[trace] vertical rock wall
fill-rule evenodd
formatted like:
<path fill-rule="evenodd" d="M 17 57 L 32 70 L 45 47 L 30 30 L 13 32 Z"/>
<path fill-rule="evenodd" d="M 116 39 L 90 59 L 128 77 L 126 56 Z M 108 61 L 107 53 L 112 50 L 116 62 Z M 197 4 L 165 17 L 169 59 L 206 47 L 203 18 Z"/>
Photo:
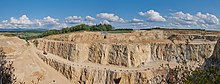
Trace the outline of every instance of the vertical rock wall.
<path fill-rule="evenodd" d="M 136 67 L 142 64 L 142 63 L 150 61 L 150 57 L 151 53 L 150 44 L 94 44 L 74 43 L 57 41 L 42 40 L 38 40 L 37 48 L 44 51 L 57 55 L 65 59 L 75 62 L 90 62 L 102 64 L 108 64 L 120 66 L 131 67 Z"/>
<path fill-rule="evenodd" d="M 151 57 L 152 59 L 150 60 L 155 61 L 161 60 L 170 61 L 182 62 L 185 61 L 195 61 L 199 62 L 204 61 L 204 59 L 209 57 L 211 56 L 214 49 L 215 44 L 214 43 L 206 44 L 170 44 L 172 43 L 168 44 L 163 44 L 153 43 L 155 44 L 151 44 Z"/>
<path fill-rule="evenodd" d="M 129 70 L 130 71 L 124 70 L 119 70 L 119 71 L 108 69 L 103 69 L 91 67 L 90 67 L 72 66 L 72 65 L 61 61 L 49 58 L 46 58 L 48 57 L 41 54 L 38 54 L 41 59 L 46 63 L 55 69 L 59 72 L 61 73 L 74 84 L 146 84 L 150 82 L 146 80 L 149 80 L 151 76 L 152 78 L 153 73 L 149 70 L 137 70 L 133 71 Z"/>
<path fill-rule="evenodd" d="M 59 41 L 43 40 L 38 40 L 37 48 L 44 51 L 57 55 L 65 59 L 75 62 L 90 62 L 108 65 L 108 64 L 113 65 L 128 67 L 136 67 L 144 65 L 147 65 L 148 62 L 158 61 L 162 60 L 163 61 L 172 61 L 176 62 L 191 61 L 196 61 L 201 62 L 205 60 L 203 59 L 210 57 L 213 51 L 215 44 L 216 43 L 208 43 L 186 44 L 182 43 L 177 44 L 171 43 L 148 43 L 144 44 L 142 43 L 136 44 L 138 43 L 127 44 L 123 43 L 119 44 L 113 43 L 114 44 L 95 43 L 91 44 L 87 43 L 76 43 Z"/>

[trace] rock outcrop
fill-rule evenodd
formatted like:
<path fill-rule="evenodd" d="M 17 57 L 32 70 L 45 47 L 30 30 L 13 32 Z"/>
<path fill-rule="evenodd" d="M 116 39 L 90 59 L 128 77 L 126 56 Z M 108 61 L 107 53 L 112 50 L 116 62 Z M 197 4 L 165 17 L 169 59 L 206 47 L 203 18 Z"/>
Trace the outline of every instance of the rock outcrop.
<path fill-rule="evenodd" d="M 210 58 L 206 59 L 204 65 L 207 66 L 215 66 L 220 67 L 220 39 L 219 39 L 216 44 L 213 52 Z"/>

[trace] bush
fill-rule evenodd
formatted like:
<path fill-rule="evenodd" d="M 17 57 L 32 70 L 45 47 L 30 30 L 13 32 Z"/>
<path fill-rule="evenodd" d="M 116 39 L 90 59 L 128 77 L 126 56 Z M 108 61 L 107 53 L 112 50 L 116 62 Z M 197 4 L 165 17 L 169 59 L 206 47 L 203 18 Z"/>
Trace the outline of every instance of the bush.
<path fill-rule="evenodd" d="M 105 24 L 100 24 L 91 26 L 84 24 L 79 25 L 70 27 L 64 28 L 61 30 L 49 30 L 43 33 L 42 35 L 38 36 L 39 38 L 51 35 L 60 34 L 72 32 L 81 31 L 110 31 L 114 29 L 111 25 Z"/>
<path fill-rule="evenodd" d="M 184 82 L 187 84 L 216 84 L 220 83 L 220 69 L 219 67 L 211 66 L 210 67 L 206 67 L 193 71 L 192 70 L 192 75 L 188 77 L 186 81 Z"/>
<path fill-rule="evenodd" d="M 195 67 L 183 65 L 177 66 L 175 68 L 171 68 L 168 63 L 167 65 L 161 65 L 162 70 L 160 71 L 166 71 L 166 74 L 160 74 L 147 81 L 150 83 L 154 83 L 159 84 L 163 83 L 172 84 L 216 84 L 220 83 L 220 68 L 215 66 L 207 66 L 203 67 L 201 66 L 196 68 Z M 193 70 L 194 67 L 195 69 Z"/>
<path fill-rule="evenodd" d="M 4 51 L 3 53 L 3 48 L 0 48 L 0 64 L 1 62 L 0 67 L 0 84 L 13 84 L 17 81 L 15 81 L 16 79 L 15 75 L 13 73 L 15 70 L 13 66 L 12 67 L 13 63 L 14 62 L 9 61 L 8 63 L 6 60 L 6 56 Z"/>

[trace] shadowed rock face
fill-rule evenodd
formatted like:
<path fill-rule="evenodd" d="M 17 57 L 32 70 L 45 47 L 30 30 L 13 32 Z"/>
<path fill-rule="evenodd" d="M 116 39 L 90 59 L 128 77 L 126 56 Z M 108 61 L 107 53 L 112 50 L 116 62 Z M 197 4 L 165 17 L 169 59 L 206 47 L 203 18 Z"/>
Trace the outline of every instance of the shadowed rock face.
<path fill-rule="evenodd" d="M 206 59 L 205 63 L 203 64 L 206 66 L 215 66 L 219 67 L 220 65 L 220 39 L 219 39 L 216 44 L 213 52 L 210 58 Z"/>
<path fill-rule="evenodd" d="M 212 55 L 216 42 L 217 37 L 214 35 L 188 34 L 179 34 L 175 33 L 175 35 L 162 31 L 136 31 L 136 32 L 125 34 L 109 34 L 104 38 L 102 34 L 92 32 L 76 33 L 59 35 L 51 36 L 41 39 L 35 40 L 36 45 L 39 50 L 55 55 L 72 63 L 91 63 L 98 66 L 100 65 L 105 66 L 111 67 L 114 69 L 97 68 L 93 68 L 89 65 L 85 67 L 79 66 L 73 66 L 64 62 L 50 58 L 44 55 L 40 54 L 39 55 L 47 64 L 51 66 L 64 75 L 75 84 L 85 83 L 100 84 L 145 84 L 150 82 L 146 81 L 159 73 L 155 73 L 156 70 L 148 70 L 149 66 L 156 68 L 160 66 L 155 63 L 163 61 L 174 63 L 185 62 L 195 62 L 202 63 L 208 58 Z M 124 69 L 119 69 L 113 70 L 118 67 L 122 67 Z M 161 73 L 166 73 L 163 71 L 157 71 Z M 215 54 L 219 52 L 214 51 Z"/>

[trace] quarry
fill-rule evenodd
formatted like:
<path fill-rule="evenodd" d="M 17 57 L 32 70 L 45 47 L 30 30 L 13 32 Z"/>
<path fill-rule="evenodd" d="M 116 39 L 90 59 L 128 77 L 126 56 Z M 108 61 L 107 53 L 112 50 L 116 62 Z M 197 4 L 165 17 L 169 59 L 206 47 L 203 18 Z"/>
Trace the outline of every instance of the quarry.
<path fill-rule="evenodd" d="M 0 0 L 0 33 L 0 84 L 220 84 L 220 10 L 216 10 L 220 7 L 220 0 L 184 0 L 180 1 L 176 0 Z"/>
<path fill-rule="evenodd" d="M 117 33 L 117 34 L 102 32 L 91 32 L 87 31 L 53 35 L 37 39 L 29 40 L 30 44 L 28 46 L 25 41 L 20 39 L 16 37 L 6 37 L 2 36 L 0 40 L 0 46 L 3 48 L 7 55 L 9 60 L 14 61 L 15 66 L 16 70 L 15 72 L 18 77 L 18 81 L 24 81 L 28 84 L 39 79 L 39 84 L 109 84 L 153 84 L 157 83 L 157 80 L 152 80 L 156 75 L 166 74 L 166 71 L 162 70 L 160 66 L 162 65 L 169 64 L 170 67 L 174 67 L 184 63 L 188 66 L 197 67 L 206 63 L 207 59 L 218 56 L 218 52 L 219 48 L 217 48 L 219 33 L 215 32 L 198 31 L 176 30 L 135 30 L 130 33 Z"/>

